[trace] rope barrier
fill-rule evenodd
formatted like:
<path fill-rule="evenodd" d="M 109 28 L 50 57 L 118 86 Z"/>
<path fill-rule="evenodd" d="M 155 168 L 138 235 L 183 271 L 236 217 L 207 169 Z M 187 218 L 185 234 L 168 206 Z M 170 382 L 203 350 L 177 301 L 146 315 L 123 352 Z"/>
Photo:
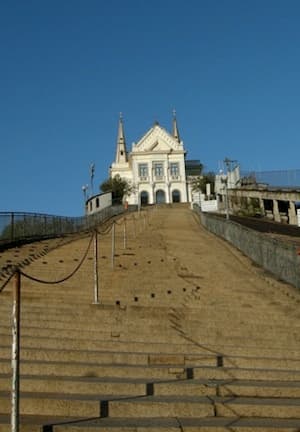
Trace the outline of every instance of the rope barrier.
<path fill-rule="evenodd" d="M 13 274 L 10 274 L 8 278 L 0 288 L 0 295 L 2 292 L 2 290 L 3 292 L 5 288 L 10 281 L 14 275 L 16 270 L 15 270 L 11 273 Z"/>
<path fill-rule="evenodd" d="M 105 235 L 111 232 L 113 225 L 114 224 L 110 225 L 107 229 L 103 231 L 99 231 L 96 229 L 97 234 L 101 235 Z"/>
<path fill-rule="evenodd" d="M 133 213 L 131 216 L 127 215 L 123 220 L 119 222 L 115 220 L 112 224 L 102 231 L 95 229 L 93 234 L 90 239 L 89 244 L 85 253 L 81 261 L 72 272 L 68 275 L 60 279 L 52 281 L 49 281 L 37 278 L 26 273 L 19 268 L 18 265 L 14 266 L 12 270 L 12 273 L 8 275 L 8 278 L 3 284 L 0 288 L 0 294 L 1 294 L 12 278 L 16 272 L 16 270 L 18 267 L 21 274 L 28 279 L 42 284 L 58 284 L 63 282 L 69 279 L 79 270 L 86 258 L 91 245 L 93 239 L 95 234 L 102 235 L 106 235 L 110 233 L 113 229 L 114 225 L 120 226 L 125 225 L 127 221 L 133 221 L 135 226 L 135 223 L 138 221 Z M 60 238 L 54 247 L 48 249 L 48 252 L 56 248 L 69 242 L 65 238 Z M 136 228 L 135 230 L 135 237 L 136 235 Z"/>
<path fill-rule="evenodd" d="M 90 248 L 92 242 L 94 237 L 94 233 L 90 239 L 87 249 L 78 265 L 75 268 L 70 274 L 61 279 L 60 279 L 53 281 L 48 281 L 37 278 L 30 275 L 20 270 L 20 274 L 28 279 L 38 283 L 52 285 L 61 283 L 68 280 L 69 279 L 74 276 L 77 271 L 79 270 L 86 258 Z"/>

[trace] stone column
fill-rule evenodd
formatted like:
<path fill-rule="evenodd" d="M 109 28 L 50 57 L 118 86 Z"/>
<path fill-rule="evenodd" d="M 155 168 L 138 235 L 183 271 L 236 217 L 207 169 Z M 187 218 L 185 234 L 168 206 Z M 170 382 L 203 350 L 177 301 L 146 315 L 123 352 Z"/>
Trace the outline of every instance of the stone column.
<path fill-rule="evenodd" d="M 150 183 L 150 187 L 149 202 L 150 204 L 154 204 L 155 203 L 154 196 L 154 184 L 152 183 Z"/>
<path fill-rule="evenodd" d="M 166 182 L 166 203 L 171 203 L 170 196 L 170 186 L 169 182 Z"/>
<path fill-rule="evenodd" d="M 274 221 L 279 222 L 281 222 L 280 214 L 279 213 L 278 202 L 277 200 L 273 200 L 273 209 Z"/>
<path fill-rule="evenodd" d="M 262 216 L 266 216 L 265 215 L 264 200 L 261 198 L 259 198 L 259 203 Z"/>
<path fill-rule="evenodd" d="M 296 225 L 298 224 L 296 211 L 295 204 L 293 201 L 289 201 L 289 207 L 288 212 L 289 220 L 289 224 Z"/>

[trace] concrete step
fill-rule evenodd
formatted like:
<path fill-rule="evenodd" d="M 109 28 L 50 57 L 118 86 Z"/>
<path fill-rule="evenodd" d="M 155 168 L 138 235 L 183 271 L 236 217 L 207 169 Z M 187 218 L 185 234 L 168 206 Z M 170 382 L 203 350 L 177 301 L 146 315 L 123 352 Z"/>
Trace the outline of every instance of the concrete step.
<path fill-rule="evenodd" d="M 155 395 L 174 395 L 178 394 L 182 395 L 201 396 L 237 396 L 262 397 L 264 398 L 269 397 L 300 398 L 300 381 L 289 381 L 237 380 L 208 380 L 192 379 L 190 380 L 182 380 L 167 382 L 154 383 L 153 390 Z"/>
<path fill-rule="evenodd" d="M 191 306 L 174 308 L 170 305 L 163 307 L 151 306 L 151 302 L 146 308 L 138 303 L 135 305 L 128 306 L 127 310 L 141 320 L 145 317 L 145 313 L 149 314 L 154 320 L 163 317 L 171 319 L 175 322 L 186 318 L 187 313 L 190 320 L 197 322 L 203 322 L 217 326 L 221 322 L 234 322 L 254 328 L 262 324 L 267 326 L 270 322 L 274 323 L 276 322 L 284 328 L 288 327 L 289 320 L 287 316 L 283 326 L 282 319 L 277 321 L 273 311 L 268 307 L 259 307 L 255 304 L 255 312 L 248 309 L 241 309 L 240 303 L 234 308 L 230 309 L 230 317 L 227 311 L 218 311 L 217 315 L 211 312 L 216 309 L 214 305 L 208 305 L 196 307 Z M 47 313 L 41 316 L 40 308 L 42 303 L 31 301 L 22 302 L 22 315 L 24 318 L 32 316 L 42 320 L 44 316 L 52 319 L 65 320 L 81 317 L 86 317 L 86 311 L 93 311 L 96 317 L 101 315 L 102 318 L 109 317 L 109 314 L 122 313 L 122 309 L 117 308 L 115 304 L 106 304 L 92 305 L 92 299 L 86 303 L 82 303 L 79 309 L 75 309 L 71 297 L 67 303 L 53 302 L 52 301 L 47 304 Z M 1 295 L 1 301 L 0 308 L 1 316 L 11 314 L 11 310 L 12 294 L 5 290 Z M 130 291 L 130 297 L 136 291 Z M 256 320 L 254 324 L 253 320 L 254 313 Z M 122 314 L 125 315 L 125 310 Z"/>
<path fill-rule="evenodd" d="M 179 417 L 177 418 L 156 418 L 152 419 L 146 418 L 141 419 L 135 418 L 107 418 L 96 420 L 92 420 L 78 424 L 60 425 L 56 426 L 44 432 L 90 432 L 96 430 L 100 430 L 104 432 L 175 432 L 183 431 L 186 432 L 246 432 L 297 432 L 299 424 L 296 419 L 291 420 L 276 418 L 261 418 L 257 419 L 232 417 L 230 418 L 215 417 L 197 418 L 185 418 Z"/>
<path fill-rule="evenodd" d="M 141 378 L 154 380 L 159 379 L 172 379 L 187 378 L 187 369 L 183 367 L 162 366 L 150 366 L 119 364 L 108 364 L 90 363 L 90 364 L 75 362 L 33 361 L 27 361 L 25 360 L 20 362 L 20 373 L 24 375 L 48 375 L 65 376 L 67 371 L 70 376 L 103 377 L 118 377 Z M 11 362 L 8 360 L 0 360 L 0 373 L 7 374 L 11 372 Z"/>
<path fill-rule="evenodd" d="M 132 398 L 125 396 L 114 399 L 106 395 L 85 395 L 79 394 L 67 395 L 63 395 L 55 393 L 30 393 L 24 392 L 20 394 L 20 414 L 36 414 L 37 412 L 41 415 L 65 415 L 68 417 L 74 416 L 91 417 L 174 417 L 182 416 L 187 417 L 205 417 L 214 415 L 214 408 L 212 403 L 208 398 L 202 397 L 177 397 L 143 396 Z M 9 414 L 11 407 L 10 395 L 6 392 L 0 392 L 1 410 L 3 414 Z"/>
<path fill-rule="evenodd" d="M 227 397 L 209 396 L 211 397 L 193 396 L 139 396 L 132 398 L 125 395 L 117 399 L 113 396 L 101 395 L 84 395 L 80 394 L 64 395 L 53 393 L 37 393 L 21 392 L 20 397 L 20 414 L 33 415 L 37 413 L 47 416 L 52 416 L 56 415 L 69 417 L 73 416 L 92 417 L 109 417 L 113 418 L 124 417 L 130 418 L 183 417 L 189 418 L 202 417 L 261 417 L 293 419 L 299 417 L 300 403 L 300 398 L 262 398 L 240 397 L 231 396 Z M 6 392 L 0 392 L 1 410 L 3 414 L 9 414 L 11 409 L 10 393 Z"/>
<path fill-rule="evenodd" d="M 138 418 L 146 417 L 150 418 L 161 417 L 224 417 L 254 417 L 295 418 L 299 415 L 300 403 L 300 399 L 292 398 L 261 398 L 239 397 L 212 397 L 190 396 L 145 396 L 133 398 L 128 398 L 112 399 L 101 395 L 101 402 L 92 400 L 91 396 L 84 398 L 82 396 L 74 395 L 63 400 L 64 409 L 68 416 L 73 415 L 73 409 L 78 409 L 77 413 L 81 413 L 82 406 L 85 406 L 86 416 L 95 416 L 116 418 L 117 417 Z M 38 403 L 42 410 L 46 410 L 45 414 L 52 414 L 52 405 L 57 409 L 55 395 L 51 394 L 41 394 L 38 400 L 34 402 L 36 407 Z M 27 395 L 25 393 L 22 399 L 24 405 Z M 79 408 L 79 401 L 82 403 L 81 408 Z M 35 397 L 28 394 L 28 398 Z M 56 415 L 61 413 L 56 411 Z"/>
<path fill-rule="evenodd" d="M 247 356 L 222 356 L 223 362 L 224 367 L 238 367 L 243 368 L 247 367 L 256 368 L 287 369 L 300 370 L 300 350 L 299 352 L 299 358 L 289 358 L 285 357 L 281 358 L 266 357 L 260 356 L 261 357 Z"/>
<path fill-rule="evenodd" d="M 108 330 L 102 330 L 100 326 L 97 331 L 83 329 L 79 331 L 78 329 L 62 329 L 38 327 L 22 327 L 22 336 L 51 337 L 60 336 L 60 338 L 68 338 L 80 340 L 108 340 L 112 337 L 112 333 L 117 332 L 121 339 L 132 340 L 139 342 L 154 340 L 163 343 L 179 343 L 182 339 L 182 333 L 166 327 L 162 333 L 160 326 L 154 329 L 148 328 L 143 332 L 139 332 L 137 328 L 128 329 L 119 325 L 112 324 Z M 298 348 L 299 344 L 298 339 L 292 336 L 273 341 L 272 337 L 260 337 L 247 338 L 247 344 L 251 344 L 262 347 L 267 346 L 284 350 Z M 211 343 L 216 344 L 221 344 L 232 343 L 238 346 L 245 345 L 245 340 L 243 336 L 224 336 L 220 334 L 201 335 L 197 334 L 196 339 L 201 340 L 201 344 L 204 345 Z M 11 327 L 2 327 L 1 332 L 3 336 L 9 336 L 11 332 Z"/>
<path fill-rule="evenodd" d="M 154 381 L 146 378 L 86 377 L 70 376 L 33 375 L 22 375 L 20 381 L 21 391 L 39 392 L 44 391 L 52 392 L 90 394 L 123 395 L 140 395 L 153 394 L 159 396 L 177 395 L 194 396 L 233 396 L 266 397 L 300 398 L 300 381 L 242 380 L 211 380 L 189 379 L 167 380 L 163 379 Z M 0 388 L 6 391 L 10 391 L 11 387 L 11 374 L 0 374 Z"/>
<path fill-rule="evenodd" d="M 66 394 L 100 395 L 102 394 L 119 396 L 130 395 L 130 396 L 145 395 L 154 388 L 149 384 L 150 380 L 146 380 L 142 378 L 123 378 L 109 377 L 105 378 L 91 377 L 63 376 L 39 375 L 21 375 L 20 380 L 20 390 L 23 392 L 46 392 Z M 12 379 L 10 374 L 0 374 L 0 388 L 4 391 L 10 391 L 12 386 Z"/>
<path fill-rule="evenodd" d="M 214 417 L 198 418 L 130 418 L 104 418 L 84 420 L 75 417 L 70 418 L 55 416 L 22 415 L 20 418 L 21 422 L 20 432 L 91 432 L 100 430 L 103 432 L 177 432 L 184 430 L 184 432 L 226 432 L 230 431 L 235 432 L 297 432 L 299 428 L 299 419 L 265 418 Z M 10 420 L 10 416 L 0 414 L 0 432 L 11 432 Z"/>
<path fill-rule="evenodd" d="M 296 340 L 299 332 L 300 326 L 294 326 L 291 331 L 291 327 L 280 324 L 270 326 L 265 324 L 265 321 L 260 324 L 257 320 L 257 325 L 244 324 L 239 326 L 239 328 L 234 330 L 231 328 L 232 324 L 232 320 L 227 319 L 222 321 L 222 329 L 220 329 L 219 321 L 214 321 L 206 322 L 201 319 L 191 321 L 189 316 L 189 322 L 186 321 L 182 323 L 161 313 L 156 319 L 152 316 L 150 321 L 148 314 L 143 318 L 136 316 L 132 312 L 130 320 L 123 311 L 123 313 L 115 309 L 108 313 L 104 313 L 98 312 L 95 308 L 90 310 L 89 320 L 86 319 L 86 313 L 82 314 L 69 314 L 70 312 L 61 315 L 45 313 L 43 314 L 39 313 L 22 315 L 22 327 L 44 327 L 56 329 L 62 328 L 67 329 L 83 329 L 87 327 L 91 330 L 106 329 L 119 322 L 122 322 L 122 326 L 130 331 L 135 328 L 141 331 L 155 331 L 163 325 L 168 328 L 183 328 L 187 332 L 199 335 L 218 332 L 224 336 L 230 335 L 237 337 L 240 335 L 241 331 L 251 338 L 256 337 L 261 334 L 269 337 L 276 333 L 278 338 L 288 335 L 292 338 Z M 7 319 L 11 314 L 11 310 L 9 313 L 0 315 L 0 323 L 3 328 L 7 327 Z"/>
<path fill-rule="evenodd" d="M 228 380 L 250 380 L 275 381 L 300 381 L 300 370 L 280 369 L 274 369 L 264 368 L 258 369 L 252 368 L 216 367 L 205 366 L 201 367 L 195 367 L 190 370 L 189 375 L 190 376 L 195 379 L 207 379 Z"/>
<path fill-rule="evenodd" d="M 221 417 L 225 417 L 234 415 L 238 417 L 256 417 L 295 418 L 299 417 L 300 409 L 300 398 L 268 398 L 238 397 L 230 396 L 228 397 L 214 397 L 214 403 L 216 415 Z"/>
<path fill-rule="evenodd" d="M 247 368 L 256 369 L 283 369 L 300 370 L 300 359 L 257 357 L 228 356 L 208 355 L 187 354 L 157 353 L 120 352 L 96 350 L 91 350 L 53 349 L 49 348 L 41 350 L 37 348 L 30 348 L 22 347 L 21 356 L 22 360 L 47 360 L 51 361 L 92 362 L 122 364 L 157 365 L 161 364 L 165 365 L 198 366 L 217 366 L 220 360 L 225 367 Z M 5 359 L 10 359 L 11 353 L 11 346 L 0 346 L 0 358 Z"/>
<path fill-rule="evenodd" d="M 76 416 L 67 418 L 66 416 L 43 416 L 34 414 L 36 415 L 19 415 L 19 432 L 41 432 L 43 425 L 52 424 L 64 424 L 64 422 L 68 421 L 72 424 L 75 424 L 71 422 L 77 422 L 82 420 L 82 418 Z M 11 416 L 7 414 L 0 414 L 0 432 L 11 432 L 12 429 L 11 424 Z"/>
<path fill-rule="evenodd" d="M 190 342 L 176 343 L 164 343 L 153 341 L 142 341 L 142 342 L 131 340 L 121 341 L 119 333 L 112 333 L 110 340 L 80 340 L 80 343 L 77 339 L 54 337 L 41 337 L 21 336 L 21 347 L 45 349 L 65 349 L 78 350 L 78 349 L 91 351 L 98 350 L 102 350 L 127 352 L 144 352 L 148 353 L 150 348 L 153 353 L 193 353 L 197 354 L 201 349 Z M 11 345 L 12 341 L 12 337 L 8 335 L 4 335 L 0 333 L 0 338 L 1 344 Z"/>
<path fill-rule="evenodd" d="M 20 414 L 33 415 L 37 413 L 46 416 L 56 416 L 54 415 L 70 417 L 98 417 L 100 414 L 100 403 L 98 395 L 93 401 L 91 394 L 87 397 L 83 395 L 62 395 L 54 393 L 32 393 L 22 392 L 20 395 Z M 9 414 L 11 409 L 10 393 L 0 392 L 1 413 L 5 414 Z"/>
<path fill-rule="evenodd" d="M 209 365 L 213 366 L 217 365 L 217 356 L 211 355 L 196 355 L 176 354 L 168 353 L 164 354 L 146 353 L 124 352 L 81 350 L 71 350 L 45 349 L 27 348 L 23 347 L 21 351 L 21 356 L 22 360 L 64 361 L 77 362 L 108 364 L 108 363 L 119 364 L 146 365 L 159 365 L 182 366 L 187 366 L 191 365 L 196 366 L 205 365 Z M 11 359 L 11 346 L 1 347 L 0 345 L 0 359 Z"/>
<path fill-rule="evenodd" d="M 157 342 L 178 343 L 182 340 L 181 335 L 175 332 L 174 330 L 166 328 L 162 334 L 160 327 L 154 329 L 148 328 L 144 333 L 140 332 L 138 328 L 127 329 L 121 325 L 113 324 L 106 329 L 102 329 L 100 325 L 97 330 L 90 329 L 92 330 L 82 329 L 74 329 L 42 327 L 30 327 L 22 326 L 21 334 L 21 338 L 25 336 L 38 337 L 45 337 L 45 338 L 58 336 L 62 339 L 75 339 L 80 342 L 82 340 L 109 340 L 112 336 L 112 334 L 117 332 L 123 339 L 143 342 L 152 338 Z M 11 327 L 7 326 L 7 327 L 2 326 L 0 338 L 2 342 L 2 336 L 9 336 L 11 332 Z"/>

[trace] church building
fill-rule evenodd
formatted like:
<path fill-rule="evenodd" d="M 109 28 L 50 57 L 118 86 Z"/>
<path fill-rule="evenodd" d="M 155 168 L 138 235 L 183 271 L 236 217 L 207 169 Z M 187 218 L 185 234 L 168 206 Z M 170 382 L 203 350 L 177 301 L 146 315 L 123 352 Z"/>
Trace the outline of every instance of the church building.
<path fill-rule="evenodd" d="M 138 142 L 132 144 L 132 148 L 130 152 L 127 151 L 123 120 L 121 114 L 119 120 L 115 161 L 111 164 L 110 175 L 112 178 L 118 175 L 122 178 L 127 180 L 132 187 L 132 191 L 124 198 L 129 205 L 139 205 L 169 203 L 188 202 L 188 185 L 186 177 L 185 161 L 186 151 L 180 138 L 175 111 L 173 117 L 173 122 L 172 133 L 170 133 L 162 127 L 156 122 L 141 138 Z"/>

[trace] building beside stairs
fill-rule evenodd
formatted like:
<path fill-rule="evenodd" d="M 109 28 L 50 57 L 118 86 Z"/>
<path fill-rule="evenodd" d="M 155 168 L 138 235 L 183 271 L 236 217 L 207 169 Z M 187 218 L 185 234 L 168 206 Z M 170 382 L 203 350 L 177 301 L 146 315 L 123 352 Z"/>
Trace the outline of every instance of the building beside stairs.
<path fill-rule="evenodd" d="M 124 128 L 123 118 L 120 116 L 118 128 L 116 151 L 116 157 L 110 168 L 110 175 L 112 178 L 118 175 L 129 182 L 133 189 L 125 198 L 129 205 L 189 202 L 189 190 L 188 181 L 186 177 L 186 163 L 185 158 L 187 153 L 179 134 L 178 126 L 175 111 L 173 117 L 172 132 L 170 133 L 157 122 L 136 142 L 132 144 L 131 152 L 127 150 Z"/>

